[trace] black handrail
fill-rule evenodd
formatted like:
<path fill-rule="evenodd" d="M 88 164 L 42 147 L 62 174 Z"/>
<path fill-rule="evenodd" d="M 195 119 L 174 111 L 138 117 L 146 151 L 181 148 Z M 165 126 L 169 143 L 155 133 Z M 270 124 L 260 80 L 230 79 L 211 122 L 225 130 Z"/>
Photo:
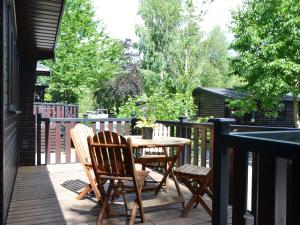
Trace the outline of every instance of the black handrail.
<path fill-rule="evenodd" d="M 228 215 L 228 190 L 229 176 L 228 169 L 229 165 L 228 158 L 228 149 L 233 147 L 234 157 L 233 190 L 232 213 L 232 225 L 242 225 L 246 224 L 246 217 L 248 161 L 248 153 L 251 152 L 255 154 L 255 160 L 257 164 L 256 171 L 257 175 L 253 176 L 252 180 L 255 184 L 255 198 L 253 214 L 255 224 L 259 225 L 268 224 L 297 224 L 297 211 L 293 207 L 299 204 L 300 197 L 299 190 L 300 184 L 299 180 L 300 168 L 299 164 L 300 156 L 300 130 L 288 128 L 266 128 L 267 131 L 251 132 L 230 132 L 234 126 L 228 124 L 234 122 L 227 119 L 214 119 L 214 136 L 213 187 L 213 212 L 212 225 L 227 225 Z M 262 127 L 258 127 L 260 131 Z"/>

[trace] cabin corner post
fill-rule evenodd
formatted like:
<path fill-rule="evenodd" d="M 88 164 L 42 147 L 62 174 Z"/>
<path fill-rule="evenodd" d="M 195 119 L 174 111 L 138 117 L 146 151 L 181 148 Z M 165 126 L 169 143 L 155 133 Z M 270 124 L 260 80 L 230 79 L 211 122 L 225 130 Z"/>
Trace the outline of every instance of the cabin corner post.
<path fill-rule="evenodd" d="M 183 124 L 188 122 L 188 117 L 186 116 L 180 116 L 178 119 L 180 123 L 180 137 L 183 138 L 187 138 L 187 127 L 183 126 L 185 125 Z M 187 157 L 187 145 L 185 145 L 181 153 L 180 160 L 180 165 L 184 165 L 185 164 L 187 160 L 186 161 Z"/>
<path fill-rule="evenodd" d="M 214 142 L 213 149 L 213 196 L 212 209 L 213 213 L 212 218 L 212 225 L 227 225 L 228 194 L 229 173 L 228 168 L 228 152 L 224 145 L 222 141 L 222 135 L 229 133 L 229 125 L 235 121 L 232 119 L 221 118 L 219 119 L 210 119 L 209 122 L 213 122 L 214 127 L 213 128 L 214 135 L 213 142 Z"/>
<path fill-rule="evenodd" d="M 39 113 L 37 115 L 37 165 L 41 165 L 41 127 L 42 119 L 42 115 L 43 114 Z"/>

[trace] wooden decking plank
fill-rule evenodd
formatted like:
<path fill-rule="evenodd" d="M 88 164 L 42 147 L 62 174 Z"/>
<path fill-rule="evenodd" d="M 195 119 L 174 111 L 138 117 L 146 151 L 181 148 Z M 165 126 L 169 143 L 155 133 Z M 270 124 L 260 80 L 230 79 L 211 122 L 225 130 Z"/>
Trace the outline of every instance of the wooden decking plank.
<path fill-rule="evenodd" d="M 12 218 L 18 216 L 16 217 L 28 216 L 28 214 L 32 215 L 39 214 L 47 213 L 57 211 L 61 211 L 61 208 L 57 206 L 52 207 L 51 205 L 46 208 L 42 207 L 34 208 L 30 207 L 30 208 L 27 207 L 22 209 L 18 208 L 17 210 L 11 210 L 10 213 L 9 218 L 12 217 Z"/>
<path fill-rule="evenodd" d="M 75 200 L 80 189 L 80 183 L 88 182 L 81 168 L 80 164 L 62 164 L 58 165 L 31 167 L 20 167 L 18 173 L 7 221 L 7 225 L 33 225 L 37 224 L 46 225 L 95 225 L 99 209 L 95 198 L 79 200 Z M 182 207 L 180 203 L 168 205 L 163 205 L 164 199 L 160 199 L 160 206 L 154 206 L 153 200 L 146 200 L 155 197 L 153 193 L 143 193 L 144 205 L 154 207 L 148 208 L 145 207 L 145 223 L 142 225 L 191 225 L 195 224 L 207 225 L 211 224 L 211 218 L 201 206 L 192 209 L 186 218 L 181 218 Z M 106 224 L 121 225 L 125 224 L 127 219 L 124 215 L 103 220 Z M 158 196 L 163 197 L 174 196 L 176 192 L 173 182 L 169 182 L 170 186 L 168 193 L 161 192 Z M 124 214 L 124 207 L 121 205 L 113 204 L 111 207 L 113 211 Z M 186 202 L 190 199 L 190 193 L 181 185 L 184 197 Z M 151 176 L 159 179 L 161 175 L 151 172 Z M 141 220 L 137 217 L 135 221 L 139 225 Z M 128 198 L 128 200 L 135 198 L 131 193 Z M 122 198 L 118 198 L 115 202 L 122 202 Z"/>
<path fill-rule="evenodd" d="M 46 213 L 38 213 L 40 214 L 34 213 L 36 214 L 32 213 L 26 215 L 28 216 L 22 216 L 18 215 L 18 216 L 12 218 L 8 218 L 7 223 L 8 224 L 18 223 L 36 221 L 41 221 L 55 218 L 55 222 L 57 217 L 58 219 L 59 217 L 59 221 L 60 220 L 64 219 L 62 214 L 60 210 L 56 211 L 49 211 L 49 213 L 47 209 Z"/>

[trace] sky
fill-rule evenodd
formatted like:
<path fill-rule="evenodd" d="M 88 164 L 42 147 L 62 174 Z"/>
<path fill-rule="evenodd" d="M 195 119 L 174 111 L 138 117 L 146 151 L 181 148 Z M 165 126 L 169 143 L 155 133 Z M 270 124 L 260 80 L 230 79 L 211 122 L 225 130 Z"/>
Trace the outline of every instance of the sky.
<path fill-rule="evenodd" d="M 96 17 L 102 20 L 106 26 L 106 30 L 112 37 L 122 39 L 130 38 L 136 41 L 137 39 L 135 32 L 135 25 L 141 23 L 141 18 L 137 15 L 138 5 L 139 0 L 92 0 L 94 6 L 96 10 Z M 229 31 L 227 26 L 230 21 L 231 17 L 230 11 L 236 8 L 241 4 L 242 0 L 216 0 L 208 6 L 208 11 L 201 23 L 201 29 L 206 32 L 209 32 L 215 25 L 219 25 L 222 29 L 227 35 L 229 39 L 232 39 L 232 35 Z"/>

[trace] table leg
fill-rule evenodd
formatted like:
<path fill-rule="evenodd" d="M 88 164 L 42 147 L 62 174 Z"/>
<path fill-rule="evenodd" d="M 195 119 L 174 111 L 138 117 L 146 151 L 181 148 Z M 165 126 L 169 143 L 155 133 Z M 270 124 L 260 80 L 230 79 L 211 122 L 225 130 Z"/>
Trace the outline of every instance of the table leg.
<path fill-rule="evenodd" d="M 166 180 L 170 172 L 171 172 L 176 161 L 180 155 L 181 152 L 183 148 L 183 145 L 179 145 L 177 149 L 177 151 L 176 156 L 174 160 L 168 162 L 168 168 L 165 173 L 162 180 L 160 182 L 157 188 L 156 187 L 155 195 L 157 195 L 161 188 L 162 188 L 163 184 Z"/>

